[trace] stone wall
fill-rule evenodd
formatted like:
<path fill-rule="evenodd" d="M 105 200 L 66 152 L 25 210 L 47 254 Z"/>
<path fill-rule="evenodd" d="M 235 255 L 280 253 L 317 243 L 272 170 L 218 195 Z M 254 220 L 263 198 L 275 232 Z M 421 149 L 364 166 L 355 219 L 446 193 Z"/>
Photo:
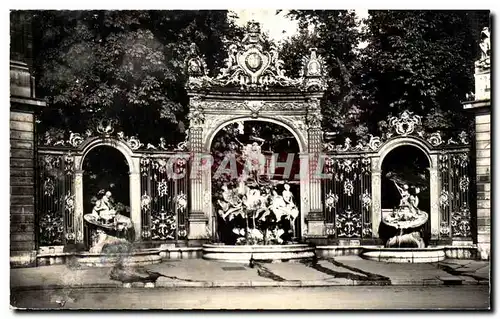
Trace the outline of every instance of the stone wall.
<path fill-rule="evenodd" d="M 34 116 L 31 112 L 18 111 L 11 109 L 10 116 L 10 197 L 11 201 L 10 208 L 10 240 L 11 262 L 14 266 L 29 266 L 35 261 L 35 210 L 34 206 L 35 200 L 34 177 L 35 179 L 34 158 Z"/>
<path fill-rule="evenodd" d="M 491 188 L 491 163 L 490 159 L 491 139 L 491 115 L 489 111 L 486 113 L 480 113 L 476 114 L 476 162 L 477 206 L 477 242 L 479 254 L 482 259 L 490 259 L 491 237 L 491 202 L 490 198 Z"/>

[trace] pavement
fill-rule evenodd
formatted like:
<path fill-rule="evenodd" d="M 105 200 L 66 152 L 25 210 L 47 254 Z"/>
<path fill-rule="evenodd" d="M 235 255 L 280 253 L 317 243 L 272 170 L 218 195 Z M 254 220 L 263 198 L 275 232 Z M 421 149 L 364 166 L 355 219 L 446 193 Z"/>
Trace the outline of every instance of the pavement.
<path fill-rule="evenodd" d="M 387 263 L 362 259 L 357 256 L 340 256 L 333 258 L 320 259 L 317 263 L 308 262 L 300 263 L 256 263 L 252 268 L 248 265 L 195 259 L 166 260 L 159 264 L 145 266 L 146 269 L 162 273 L 168 277 L 160 277 L 156 283 L 156 287 L 196 287 L 200 288 L 221 287 L 317 287 L 340 286 L 427 286 L 450 285 L 489 285 L 490 265 L 488 261 L 449 259 L 436 263 L 417 263 L 413 264 Z M 82 268 L 72 265 L 54 265 L 31 268 L 12 268 L 10 274 L 11 290 L 37 290 L 67 288 L 110 288 L 123 287 L 122 283 L 110 279 L 109 274 L 112 268 Z M 142 283 L 132 287 L 145 287 Z"/>

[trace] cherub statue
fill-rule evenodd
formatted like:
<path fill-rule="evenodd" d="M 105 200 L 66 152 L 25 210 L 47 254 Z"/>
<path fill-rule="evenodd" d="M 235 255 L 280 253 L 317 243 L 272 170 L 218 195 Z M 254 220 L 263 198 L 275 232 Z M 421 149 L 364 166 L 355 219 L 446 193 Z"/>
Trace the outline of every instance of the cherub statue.
<path fill-rule="evenodd" d="M 408 207 L 410 206 L 409 201 L 410 194 L 409 191 L 409 186 L 406 184 L 405 183 L 402 187 L 395 181 L 393 181 L 401 196 L 400 205 L 402 207 Z"/>

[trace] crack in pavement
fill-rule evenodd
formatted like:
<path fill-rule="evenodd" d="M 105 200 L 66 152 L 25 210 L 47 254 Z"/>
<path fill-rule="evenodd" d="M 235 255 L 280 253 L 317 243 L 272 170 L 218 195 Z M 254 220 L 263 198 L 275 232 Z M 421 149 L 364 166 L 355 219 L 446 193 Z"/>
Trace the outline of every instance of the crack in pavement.
<path fill-rule="evenodd" d="M 257 272 L 259 276 L 265 278 L 280 282 L 287 281 L 286 279 L 274 273 L 266 267 L 259 263 L 255 262 L 254 263 L 254 267 L 257 267 Z"/>
<path fill-rule="evenodd" d="M 465 276 L 470 277 L 476 280 L 485 280 L 483 277 L 477 276 L 473 274 L 467 272 L 463 272 L 459 271 L 454 268 L 444 264 L 438 263 L 437 265 L 438 269 L 440 269 L 452 275 L 457 276 Z M 483 268 L 485 267 L 480 267 Z"/>
<path fill-rule="evenodd" d="M 390 278 L 377 274 L 372 273 L 350 266 L 341 263 L 330 258 L 326 258 L 325 260 L 333 264 L 338 267 L 344 268 L 349 270 L 363 274 L 364 276 L 356 274 L 349 272 L 341 272 L 330 269 L 321 265 L 315 261 L 302 261 L 303 264 L 318 271 L 334 277 L 335 278 L 341 278 L 353 280 L 364 281 L 376 281 L 390 285 L 391 283 Z"/>

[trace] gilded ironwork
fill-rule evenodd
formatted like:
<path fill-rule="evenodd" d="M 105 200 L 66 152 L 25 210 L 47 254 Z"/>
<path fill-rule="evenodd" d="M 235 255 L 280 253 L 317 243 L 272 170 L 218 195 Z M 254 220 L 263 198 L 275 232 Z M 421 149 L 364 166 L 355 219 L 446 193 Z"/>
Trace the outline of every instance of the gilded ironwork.
<path fill-rule="evenodd" d="M 324 78 L 326 69 L 324 59 L 318 54 L 316 49 L 312 48 L 308 57 L 304 58 L 299 78 L 291 78 L 285 75 L 283 68 L 283 62 L 280 58 L 278 48 L 272 43 L 267 50 L 264 45 L 265 42 L 261 34 L 260 24 L 255 21 L 249 21 L 246 30 L 246 34 L 240 42 L 230 44 L 227 53 L 227 57 L 224 61 L 224 66 L 216 77 L 209 77 L 204 56 L 200 54 L 195 44 L 192 44 L 185 60 L 186 73 L 189 77 L 185 87 L 192 90 L 215 87 L 223 88 L 231 87 L 246 91 L 266 90 L 272 87 L 293 88 L 305 91 L 323 91 L 328 87 Z M 193 118 L 197 118 L 198 116 L 193 111 Z M 259 111 L 252 111 L 253 115 Z"/>
<path fill-rule="evenodd" d="M 39 227 L 39 245 L 43 246 L 48 245 L 61 245 L 66 243 L 75 241 L 74 219 L 75 201 L 75 197 L 73 193 L 74 173 L 74 158 L 70 152 L 65 154 L 39 154 L 38 161 L 39 173 L 37 177 L 40 190 L 37 194 L 37 212 Z"/>
<path fill-rule="evenodd" d="M 352 211 L 350 207 L 346 207 L 348 208 L 344 210 L 341 210 L 337 215 L 336 225 L 338 237 L 345 237 L 350 238 L 357 237 L 361 237 L 362 233 L 362 221 L 361 214 L 357 212 Z"/>
<path fill-rule="evenodd" d="M 188 183 L 189 177 L 185 172 L 188 165 L 188 159 L 180 155 L 172 154 L 167 157 L 143 156 L 140 160 L 141 182 L 141 223 L 141 235 L 144 240 L 176 240 L 185 239 L 187 235 L 188 193 Z"/>
<path fill-rule="evenodd" d="M 342 153 L 349 152 L 373 152 L 378 150 L 388 140 L 396 136 L 405 137 L 412 136 L 421 140 L 433 147 L 440 147 L 444 146 L 451 147 L 455 145 L 468 145 L 469 141 L 467 133 L 462 131 L 457 137 L 450 137 L 445 143 L 441 131 L 433 132 L 425 132 L 422 126 L 422 120 L 420 116 L 416 115 L 409 111 L 404 111 L 397 116 L 389 116 L 387 119 L 387 126 L 382 133 L 382 137 L 374 136 L 370 133 L 367 138 L 363 138 L 354 143 L 349 137 L 345 137 L 344 144 L 335 145 L 332 141 L 324 143 L 323 147 L 325 151 Z M 326 134 L 328 137 L 328 131 Z"/>
<path fill-rule="evenodd" d="M 471 237 L 471 229 L 470 224 L 471 216 L 469 207 L 465 204 L 463 204 L 458 211 L 454 211 L 452 214 L 452 218 L 451 223 L 452 233 L 453 237 Z"/>
<path fill-rule="evenodd" d="M 439 236 L 445 238 L 452 236 L 455 237 L 471 237 L 470 228 L 471 218 L 469 205 L 471 182 L 469 177 L 473 172 L 470 166 L 470 161 L 469 154 L 465 152 L 459 153 L 446 153 L 442 154 L 438 157 L 439 163 L 441 192 L 439 198 L 440 220 L 440 229 Z"/>
<path fill-rule="evenodd" d="M 60 212 L 54 211 L 48 211 L 40 214 L 39 225 L 39 242 L 41 246 L 56 245 L 63 245 L 64 229 L 63 216 Z"/>
<path fill-rule="evenodd" d="M 330 178 L 322 179 L 323 187 L 325 207 L 325 215 L 327 223 L 333 223 L 337 229 L 335 233 L 335 237 L 360 238 L 368 238 L 372 236 L 372 229 L 371 212 L 372 208 L 371 185 L 371 159 L 364 157 L 355 157 L 345 158 L 325 157 L 324 172 L 329 174 Z"/>
<path fill-rule="evenodd" d="M 175 217 L 175 213 L 171 211 L 165 211 L 163 207 L 160 211 L 153 211 L 151 215 L 151 240 L 162 240 L 175 239 L 175 235 L 177 227 L 176 219 Z"/>

